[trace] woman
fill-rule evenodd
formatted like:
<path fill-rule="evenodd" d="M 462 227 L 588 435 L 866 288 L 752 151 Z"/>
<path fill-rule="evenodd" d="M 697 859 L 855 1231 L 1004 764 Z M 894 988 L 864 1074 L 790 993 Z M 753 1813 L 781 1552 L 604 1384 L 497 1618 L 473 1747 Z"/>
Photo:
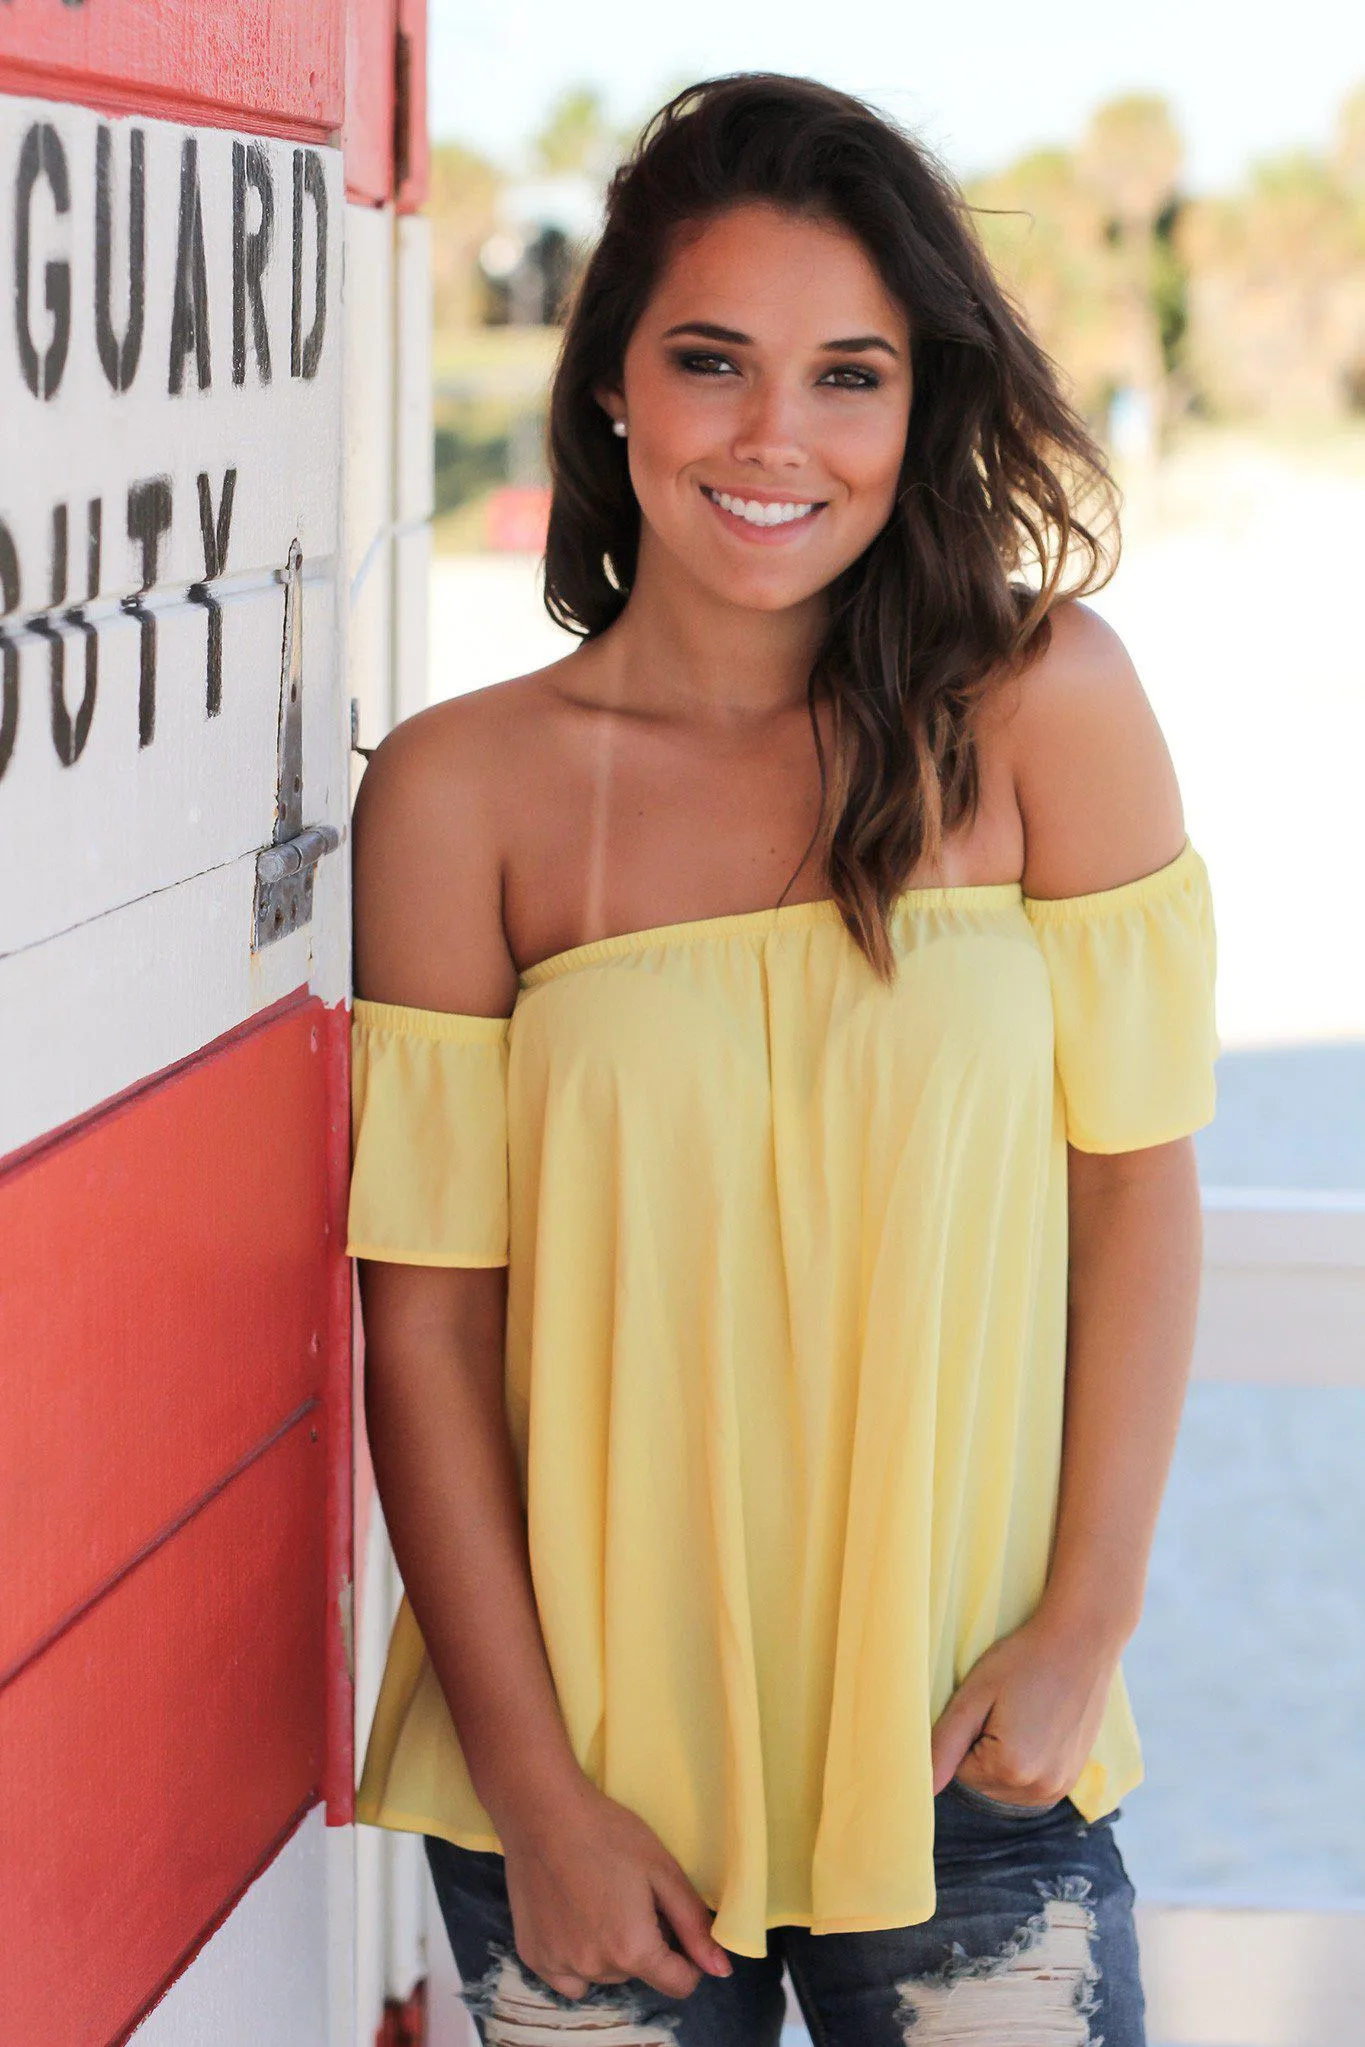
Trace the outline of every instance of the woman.
<path fill-rule="evenodd" d="M 405 1591 L 360 1785 L 359 1818 L 422 1833 L 470 2008 L 490 2043 L 577 2037 L 735 2047 L 778 2041 L 785 1962 L 818 2043 L 1142 2041 L 1130 1888 L 1111 1822 L 1142 1766 L 1117 1659 L 1135 1623 L 1192 1346 L 1201 1232 L 1190 1134 L 1212 1116 L 1214 935 L 1208 893 L 1161 735 L 1122 644 L 1077 598 L 1104 580 L 1104 463 L 986 263 L 956 189 L 914 143 L 858 101 L 805 81 L 756 74 L 697 86 L 664 108 L 612 185 L 603 235 L 572 306 L 554 386 L 547 603 L 583 639 L 562 662 L 409 718 L 374 753 L 355 811 L 354 1167 L 348 1247 L 361 1261 L 369 1443 Z"/>

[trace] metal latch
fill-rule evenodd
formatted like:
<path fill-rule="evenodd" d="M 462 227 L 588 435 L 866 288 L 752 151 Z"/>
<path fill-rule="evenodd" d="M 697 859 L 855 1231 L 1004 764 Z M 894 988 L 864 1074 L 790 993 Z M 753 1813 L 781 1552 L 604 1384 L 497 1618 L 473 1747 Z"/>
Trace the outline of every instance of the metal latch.
<path fill-rule="evenodd" d="M 291 542 L 285 578 L 285 602 L 278 737 L 277 813 L 271 844 L 257 854 L 253 950 L 292 933 L 311 920 L 313 897 L 313 870 L 321 857 L 340 843 L 341 831 L 329 824 L 302 825 L 302 554 L 297 538 Z"/>

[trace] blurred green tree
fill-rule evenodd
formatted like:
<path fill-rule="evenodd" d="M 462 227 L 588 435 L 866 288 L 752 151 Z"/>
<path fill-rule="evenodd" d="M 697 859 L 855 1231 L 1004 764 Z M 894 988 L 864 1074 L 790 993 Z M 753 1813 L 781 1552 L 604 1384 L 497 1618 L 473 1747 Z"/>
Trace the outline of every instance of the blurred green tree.
<path fill-rule="evenodd" d="M 1120 390 L 1137 391 L 1159 419 L 1165 409 L 1186 326 L 1186 290 L 1174 228 L 1180 209 L 1181 140 L 1166 102 L 1153 96 L 1132 95 L 1106 103 L 1092 117 L 1078 148 L 1035 151 L 993 176 L 973 181 L 968 190 L 989 255 L 1047 351 L 1060 366 L 1086 416 L 1103 428 L 1112 397 Z"/>
<path fill-rule="evenodd" d="M 1190 281 L 1190 370 L 1212 413 L 1231 418 L 1327 419 L 1365 408 L 1365 185 L 1354 183 L 1362 125 L 1362 96 L 1359 92 L 1346 101 L 1335 150 L 1326 157 L 1302 149 L 1256 165 L 1241 192 L 1203 199 L 1189 206 L 1179 228 L 1182 253 Z"/>
<path fill-rule="evenodd" d="M 576 84 L 565 90 L 553 104 L 531 144 L 531 159 L 535 171 L 548 176 L 581 175 L 595 180 L 605 178 L 618 153 L 619 137 L 606 112 L 600 91 L 588 84 Z"/>

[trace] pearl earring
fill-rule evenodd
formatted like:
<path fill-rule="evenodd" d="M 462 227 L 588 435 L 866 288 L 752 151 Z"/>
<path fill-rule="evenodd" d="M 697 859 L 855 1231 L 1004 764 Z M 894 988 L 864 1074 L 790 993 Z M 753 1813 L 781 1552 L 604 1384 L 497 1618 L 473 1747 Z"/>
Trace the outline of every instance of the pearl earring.
<path fill-rule="evenodd" d="M 613 433 L 619 437 L 626 437 L 628 430 L 626 421 L 623 419 L 614 419 L 612 426 Z"/>

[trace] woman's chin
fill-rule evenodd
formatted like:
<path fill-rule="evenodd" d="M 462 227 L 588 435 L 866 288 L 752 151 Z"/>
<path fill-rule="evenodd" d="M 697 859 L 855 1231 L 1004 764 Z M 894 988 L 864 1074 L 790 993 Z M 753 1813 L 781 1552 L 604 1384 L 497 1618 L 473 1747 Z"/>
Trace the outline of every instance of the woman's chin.
<path fill-rule="evenodd" d="M 808 603 L 826 587 L 829 579 L 822 571 L 795 573 L 793 567 L 760 564 L 752 571 L 717 574 L 713 563 L 695 570 L 695 580 L 719 602 L 737 609 L 765 613 L 780 613 Z"/>

